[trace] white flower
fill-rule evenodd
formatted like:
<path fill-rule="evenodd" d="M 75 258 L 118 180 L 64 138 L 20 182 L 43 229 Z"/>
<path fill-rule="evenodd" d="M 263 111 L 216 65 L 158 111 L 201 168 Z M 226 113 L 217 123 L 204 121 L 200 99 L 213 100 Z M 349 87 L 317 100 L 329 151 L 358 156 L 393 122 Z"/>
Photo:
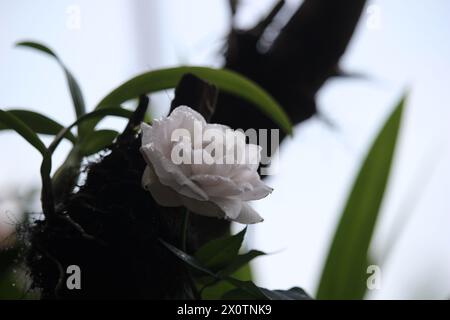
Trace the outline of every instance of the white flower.
<path fill-rule="evenodd" d="M 173 110 L 169 117 L 154 121 L 152 126 L 143 123 L 141 127 L 142 131 L 142 144 L 141 151 L 147 164 L 142 180 L 143 187 L 148 190 L 160 205 L 172 207 L 177 206 L 184 206 L 194 213 L 206 216 L 221 218 L 246 224 L 258 223 L 264 221 L 255 210 L 249 205 L 247 201 L 262 199 L 273 190 L 262 182 L 257 172 L 260 159 L 261 148 L 257 145 L 245 143 L 245 137 L 242 132 L 233 130 L 226 126 L 215 124 L 207 124 L 204 118 L 197 112 L 187 106 L 181 106 Z"/>

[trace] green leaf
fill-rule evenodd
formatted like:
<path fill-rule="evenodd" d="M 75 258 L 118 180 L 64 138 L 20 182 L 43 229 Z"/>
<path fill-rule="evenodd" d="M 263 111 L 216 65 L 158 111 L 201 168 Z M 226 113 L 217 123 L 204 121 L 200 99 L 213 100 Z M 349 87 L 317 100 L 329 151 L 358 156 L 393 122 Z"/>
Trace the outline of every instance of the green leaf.
<path fill-rule="evenodd" d="M 161 239 L 160 238 L 160 242 L 180 259 L 190 266 L 199 271 L 218 280 L 225 280 L 232 284 L 234 287 L 239 288 L 251 295 L 255 298 L 264 298 L 264 297 L 253 283 L 249 281 L 242 281 L 229 277 L 222 277 L 210 270 L 201 263 L 195 258 L 189 255 L 172 245 Z"/>
<path fill-rule="evenodd" d="M 227 281 L 214 279 L 208 276 L 205 277 L 197 278 L 196 281 L 201 289 L 201 293 L 202 299 L 209 300 L 214 300 L 221 299 L 224 294 L 229 291 L 235 289 L 235 287 Z M 218 274 L 221 276 L 223 275 L 229 276 L 242 281 L 252 281 L 252 272 L 249 264 L 247 264 L 232 273 L 226 274 L 223 272 Z"/>
<path fill-rule="evenodd" d="M 59 59 L 55 53 L 52 50 L 45 46 L 41 44 L 35 42 L 29 41 L 24 41 L 16 43 L 16 46 L 22 46 L 32 48 L 42 52 L 46 53 L 59 60 Z"/>
<path fill-rule="evenodd" d="M 244 299 L 249 300 L 270 300 L 270 298 L 262 291 L 260 287 L 256 286 L 252 281 L 242 281 L 229 277 L 225 279 L 235 287 L 235 289 L 231 291 L 237 290 L 234 292 L 240 292 L 240 295 L 247 297 Z"/>
<path fill-rule="evenodd" d="M 3 122 L 7 126 L 19 134 L 39 151 L 43 157 L 40 170 L 42 182 L 42 192 L 41 201 L 43 205 L 44 213 L 51 212 L 53 212 L 54 205 L 49 196 L 51 193 L 51 183 L 50 174 L 52 166 L 51 152 L 50 151 L 39 138 L 35 132 L 21 120 L 13 114 L 4 110 L 0 110 L 0 122 Z M 67 131 L 61 137 L 61 139 L 67 135 Z"/>
<path fill-rule="evenodd" d="M 220 276 L 221 275 L 230 275 L 237 271 L 246 265 L 251 261 L 257 257 L 264 255 L 265 255 L 265 253 L 257 250 L 252 250 L 244 254 L 238 255 L 234 258 L 235 259 L 223 269 L 219 271 Z"/>
<path fill-rule="evenodd" d="M 57 170 L 53 178 L 54 193 L 55 199 L 59 199 L 72 190 L 78 176 L 82 155 L 77 144 L 71 151 L 65 161 Z M 79 124 L 93 119 L 98 122 L 106 116 L 113 116 L 125 118 L 130 118 L 134 112 L 121 108 L 104 108 L 106 109 L 97 110 L 82 116 L 70 125 L 59 132 L 55 137 L 48 149 L 51 154 L 55 151 L 64 136 L 75 126 Z"/>
<path fill-rule="evenodd" d="M 195 258 L 189 255 L 172 245 L 168 243 L 161 239 L 159 239 L 162 245 L 166 247 L 170 251 L 177 257 L 190 266 L 199 271 L 218 280 L 225 280 L 231 284 L 243 294 L 245 294 L 248 299 L 258 299 L 263 300 L 282 299 L 286 299 L 289 295 L 291 298 L 295 296 L 298 297 L 299 293 L 298 288 L 295 288 L 295 292 L 290 293 L 286 293 L 286 291 L 282 291 L 278 290 L 273 291 L 256 286 L 253 282 L 249 281 L 243 281 L 227 276 L 222 276 L 219 274 L 217 274 L 207 268 Z"/>
<path fill-rule="evenodd" d="M 55 135 L 64 128 L 62 125 L 51 119 L 39 113 L 31 111 L 25 110 L 16 109 L 6 110 L 24 122 L 28 126 L 36 133 L 41 134 L 51 135 Z M 65 137 L 74 144 L 76 141 L 76 137 L 70 132 L 68 132 Z M 0 122 L 0 130 L 10 129 Z"/>
<path fill-rule="evenodd" d="M 33 146 L 45 157 L 47 153 L 47 149 L 43 142 L 39 138 L 35 132 L 21 120 L 12 113 L 7 111 L 1 110 L 0 108 L 0 122 L 6 127 L 15 131 L 20 135 Z"/>
<path fill-rule="evenodd" d="M 81 90 L 76 80 L 72 74 L 67 68 L 62 61 L 52 50 L 45 46 L 41 44 L 35 42 L 27 41 L 19 42 L 15 45 L 19 46 L 31 48 L 42 52 L 47 54 L 56 59 L 56 60 L 63 70 L 65 74 L 67 82 L 72 99 L 74 106 L 77 118 L 81 117 L 85 112 L 85 105 Z M 87 132 L 87 128 L 84 126 L 79 126 L 79 133 L 80 137 L 84 137 Z"/>
<path fill-rule="evenodd" d="M 248 263 L 255 258 L 266 253 L 256 250 L 252 250 L 244 254 L 238 255 L 224 268 L 218 272 L 218 275 L 223 278 L 227 276 L 231 276 L 236 279 L 244 281 L 250 281 L 252 278 L 251 270 Z M 202 287 L 201 294 L 202 292 L 202 298 L 212 300 L 219 299 L 227 292 L 235 288 L 228 281 L 219 281 L 207 276 L 197 279 L 198 284 Z"/>
<path fill-rule="evenodd" d="M 257 106 L 286 132 L 292 134 L 292 125 L 287 115 L 278 103 L 263 89 L 253 81 L 235 72 L 224 69 L 216 69 L 205 67 L 192 66 L 192 67 L 183 66 L 174 68 L 162 69 L 148 72 L 135 77 L 119 86 L 109 94 L 98 104 L 97 108 L 102 108 L 103 105 L 120 104 L 126 101 L 137 97 L 142 94 L 146 94 L 176 87 L 182 76 L 187 73 L 191 73 L 213 84 L 222 90 L 240 97 L 252 103 Z M 96 125 L 92 122 L 91 127 Z"/>
<path fill-rule="evenodd" d="M 94 120 L 98 122 L 102 119 L 107 116 L 113 116 L 125 118 L 129 118 L 132 116 L 133 112 L 129 110 L 123 108 L 117 107 L 112 108 L 107 108 L 93 111 L 87 114 L 85 114 L 79 118 L 74 122 L 70 125 L 59 132 L 55 137 L 55 138 L 49 147 L 49 152 L 53 153 L 65 135 L 75 126 L 86 122 L 90 120 Z"/>
<path fill-rule="evenodd" d="M 236 235 L 224 237 L 210 241 L 196 251 L 194 257 L 205 266 L 211 270 L 218 271 L 227 266 L 235 259 L 238 254 L 244 238 L 246 232 L 246 228 L 240 232 Z"/>
<path fill-rule="evenodd" d="M 356 179 L 334 236 L 323 271 L 317 294 L 317 299 L 363 299 L 366 289 L 368 251 L 374 228 L 387 184 L 401 121 L 402 113 L 406 97 L 403 97 L 396 107 L 379 133 L 368 153 Z"/>
<path fill-rule="evenodd" d="M 161 239 L 158 240 L 162 243 L 163 247 L 164 246 L 168 249 L 180 259 L 195 269 L 204 273 L 214 278 L 218 278 L 218 276 L 213 272 L 204 266 L 198 261 L 193 257 L 189 255 L 181 250 L 170 244 Z"/>
<path fill-rule="evenodd" d="M 96 153 L 104 149 L 108 146 L 112 144 L 113 140 L 118 136 L 118 132 L 113 130 L 99 130 L 91 132 L 87 137 L 86 136 L 79 146 L 81 155 L 84 156 L 88 156 Z"/>

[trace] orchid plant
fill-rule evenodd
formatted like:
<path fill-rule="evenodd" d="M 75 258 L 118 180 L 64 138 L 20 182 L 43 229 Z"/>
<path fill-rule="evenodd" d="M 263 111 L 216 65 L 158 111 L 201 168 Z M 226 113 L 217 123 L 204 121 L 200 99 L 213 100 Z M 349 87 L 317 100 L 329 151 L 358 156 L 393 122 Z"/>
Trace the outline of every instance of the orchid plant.
<path fill-rule="evenodd" d="M 0 110 L 0 130 L 15 130 L 42 154 L 41 175 L 42 181 L 41 198 L 44 224 L 57 224 L 61 222 L 77 231 L 85 241 L 103 242 L 83 226 L 83 222 L 59 210 L 58 206 L 77 195 L 76 187 L 84 158 L 123 142 L 122 135 L 113 130 L 96 129 L 97 124 L 105 117 L 111 116 L 130 119 L 125 132 L 139 134 L 141 156 L 145 164 L 139 173 L 142 188 L 146 190 L 148 198 L 162 208 L 170 207 L 183 208 L 182 228 L 176 242 L 173 238 L 158 237 L 158 244 L 184 264 L 188 277 L 186 297 L 194 299 L 216 298 L 233 299 L 311 299 L 302 289 L 295 287 L 288 290 L 270 290 L 259 287 L 251 281 L 249 276 L 240 276 L 250 261 L 265 254 L 258 250 L 241 251 L 246 229 L 234 235 L 223 235 L 203 243 L 192 252 L 187 245 L 189 234 L 189 218 L 192 214 L 245 224 L 261 223 L 263 219 L 248 203 L 268 196 L 273 190 L 262 181 L 258 173 L 261 147 L 247 142 L 241 133 L 221 124 L 207 123 L 204 116 L 190 106 L 178 106 L 167 117 L 152 120 L 144 114 L 148 102 L 144 95 L 177 86 L 185 74 L 192 74 L 221 90 L 247 100 L 273 120 L 285 133 L 292 134 L 291 122 L 279 104 L 256 83 L 232 71 L 202 67 L 178 67 L 147 72 L 127 81 L 107 95 L 91 112 L 87 114 L 80 88 L 74 77 L 56 54 L 44 45 L 33 42 L 20 42 L 19 46 L 36 49 L 56 59 L 64 71 L 72 98 L 76 115 L 75 121 L 67 127 L 40 113 L 24 110 Z M 388 177 L 404 102 L 403 98 L 380 132 L 361 169 L 334 238 L 317 295 L 318 298 L 340 298 L 343 294 L 350 298 L 363 298 L 365 285 L 358 279 L 365 270 L 368 248 Z M 52 155 L 64 138 L 74 145 L 58 170 L 53 170 Z M 63 282 L 62 262 L 43 250 L 60 272 L 54 288 L 56 298 Z M 198 129 L 211 131 L 211 139 L 197 143 L 192 135 Z M 121 104 L 141 96 L 139 105 L 135 111 L 124 108 Z M 55 139 L 47 146 L 39 138 L 39 134 L 52 135 Z M 223 160 L 236 153 L 241 155 L 235 162 L 229 163 Z M 187 161 L 176 162 L 174 154 Z M 353 245 L 358 247 L 354 250 L 347 250 Z"/>

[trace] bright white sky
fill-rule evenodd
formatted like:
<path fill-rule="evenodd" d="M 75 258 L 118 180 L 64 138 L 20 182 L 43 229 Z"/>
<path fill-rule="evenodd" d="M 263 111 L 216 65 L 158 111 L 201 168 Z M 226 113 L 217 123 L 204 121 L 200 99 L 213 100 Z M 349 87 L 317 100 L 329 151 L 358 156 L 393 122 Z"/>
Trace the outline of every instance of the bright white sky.
<path fill-rule="evenodd" d="M 379 25 L 372 25 L 369 12 L 365 13 L 354 39 L 343 61 L 344 69 L 367 75 L 367 80 L 333 80 L 319 93 L 320 110 L 336 124 L 334 130 L 314 119 L 296 128 L 294 138 L 283 144 L 280 159 L 280 172 L 267 181 L 275 189 L 274 194 L 254 205 L 265 218 L 265 222 L 251 228 L 249 245 L 265 251 L 278 253 L 259 259 L 255 264 L 259 283 L 270 288 L 286 288 L 296 285 L 314 293 L 324 257 L 349 188 L 369 143 L 399 96 L 408 87 L 411 94 L 390 186 L 374 241 L 373 254 L 382 271 L 382 288 L 369 294 L 371 298 L 448 298 L 450 294 L 450 203 L 447 196 L 450 189 L 449 146 L 450 92 L 446 86 L 450 81 L 450 48 L 447 33 L 450 27 L 450 4 L 447 0 L 421 1 L 378 0 L 371 2 L 379 13 Z M 226 0 L 196 0 L 134 1 L 116 0 L 78 1 L 0 1 L 0 104 L 2 108 L 25 107 L 40 111 L 67 125 L 73 118 L 70 99 L 61 70 L 52 59 L 29 50 L 12 48 L 15 41 L 33 39 L 49 44 L 58 53 L 79 80 L 90 108 L 114 87 L 134 75 L 153 68 L 178 64 L 221 64 L 216 55 L 227 28 Z M 39 183 L 40 155 L 13 133 L 0 133 L 0 189 L 3 195 L 14 186 L 20 189 Z M 238 17 L 240 26 L 249 26 L 271 6 L 272 0 L 243 0 L 243 9 Z M 163 114 L 168 108 L 171 93 L 162 93 L 154 97 L 156 114 Z M 73 14 L 80 10 L 80 26 L 73 25 Z M 69 145 L 63 145 L 56 158 L 61 161 Z M 124 122 L 106 121 L 105 126 L 117 126 Z M 289 7 L 296 8 L 299 0 L 288 1 Z M 401 224 L 406 226 L 403 233 L 396 232 Z"/>

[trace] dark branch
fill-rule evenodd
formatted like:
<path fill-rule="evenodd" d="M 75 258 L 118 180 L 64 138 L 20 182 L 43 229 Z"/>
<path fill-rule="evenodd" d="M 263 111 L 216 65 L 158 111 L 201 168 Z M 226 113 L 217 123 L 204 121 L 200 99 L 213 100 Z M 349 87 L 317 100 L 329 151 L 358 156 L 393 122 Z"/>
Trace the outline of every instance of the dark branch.
<path fill-rule="evenodd" d="M 249 30 L 238 30 L 232 29 L 229 35 L 225 67 L 241 73 L 254 80 L 264 88 L 282 105 L 295 125 L 317 114 L 315 98 L 318 91 L 329 78 L 337 74 L 339 60 L 347 47 L 365 4 L 366 0 L 350 0 L 340 1 L 318 0 L 305 0 L 274 41 L 267 52 L 259 52 L 257 44 L 265 30 L 282 5 L 282 1 L 278 2 L 268 16 L 259 23 L 256 27 Z M 218 101 L 217 109 L 211 122 L 223 123 L 234 128 L 241 128 L 245 130 L 249 128 L 278 128 L 278 126 L 256 108 L 243 100 L 221 92 Z M 285 137 L 281 133 L 280 138 Z"/>
<path fill-rule="evenodd" d="M 207 121 L 211 119 L 216 107 L 217 95 L 218 93 L 216 87 L 204 81 L 192 74 L 185 74 L 182 78 L 176 88 L 175 92 L 175 96 L 171 104 L 171 111 L 175 108 L 181 105 L 186 105 L 197 111 L 204 116 Z"/>

